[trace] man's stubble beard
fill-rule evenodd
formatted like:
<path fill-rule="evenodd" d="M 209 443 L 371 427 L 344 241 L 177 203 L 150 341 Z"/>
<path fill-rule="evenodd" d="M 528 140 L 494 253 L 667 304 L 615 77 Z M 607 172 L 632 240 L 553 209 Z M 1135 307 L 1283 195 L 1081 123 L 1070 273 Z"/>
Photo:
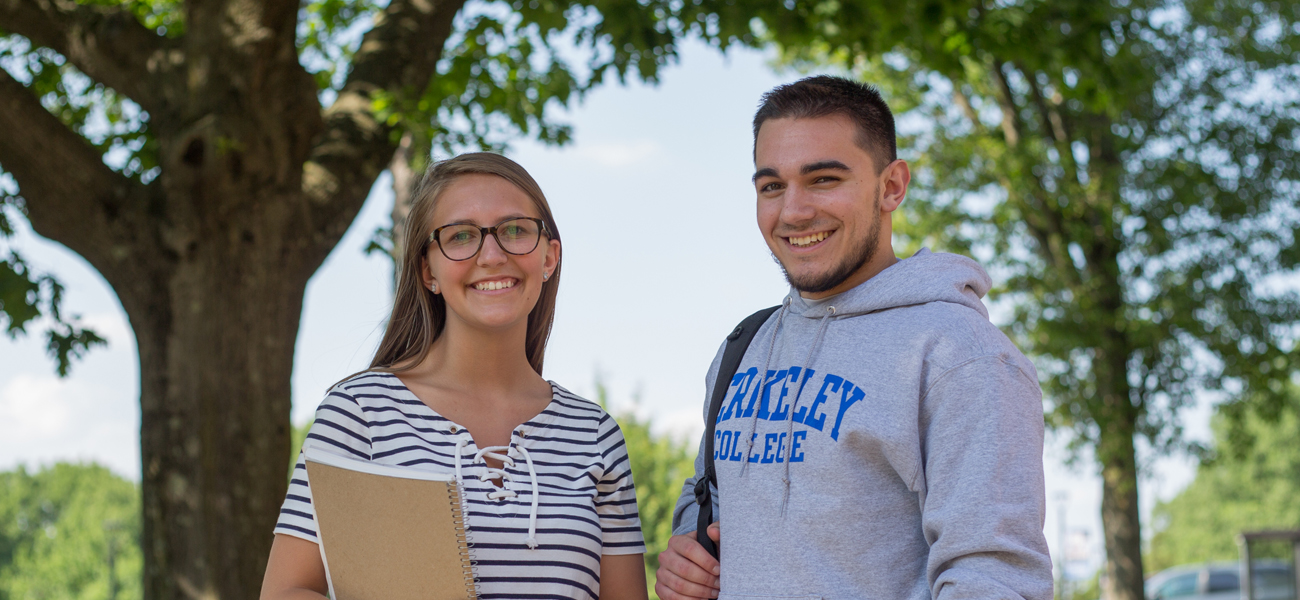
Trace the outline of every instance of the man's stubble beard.
<path fill-rule="evenodd" d="M 873 217 L 875 222 L 869 227 L 869 231 L 862 244 L 852 249 L 839 264 L 827 272 L 819 274 L 811 274 L 805 277 L 795 278 L 773 253 L 773 259 L 781 268 L 789 284 L 797 290 L 804 293 L 819 293 L 831 290 L 840 285 L 871 260 L 876 252 L 882 221 L 879 210 L 881 199 L 879 195 L 880 187 L 878 183 L 872 193 L 873 201 Z"/>

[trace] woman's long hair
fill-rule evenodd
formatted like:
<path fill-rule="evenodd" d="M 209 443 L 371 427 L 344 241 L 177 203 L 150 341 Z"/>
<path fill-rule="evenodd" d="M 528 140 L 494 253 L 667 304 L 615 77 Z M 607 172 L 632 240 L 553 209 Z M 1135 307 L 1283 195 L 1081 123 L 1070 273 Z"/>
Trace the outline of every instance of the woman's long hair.
<path fill-rule="evenodd" d="M 440 198 L 449 185 L 465 174 L 483 174 L 501 177 L 523 191 L 533 202 L 545 224 L 548 239 L 559 240 L 560 236 L 547 200 L 535 180 L 517 163 L 499 154 L 480 152 L 465 154 L 433 164 L 428 168 L 413 192 L 412 208 L 407 218 L 403 244 L 404 249 L 391 314 L 383 337 L 368 370 L 395 373 L 409 370 L 423 361 L 445 327 L 447 310 L 443 297 L 433 293 L 423 285 L 422 264 L 434 226 L 431 219 Z M 528 316 L 525 350 L 529 363 L 538 374 L 542 373 L 545 349 L 554 319 L 556 297 L 561 275 L 561 264 L 557 262 L 555 269 L 543 284 L 540 296 Z"/>

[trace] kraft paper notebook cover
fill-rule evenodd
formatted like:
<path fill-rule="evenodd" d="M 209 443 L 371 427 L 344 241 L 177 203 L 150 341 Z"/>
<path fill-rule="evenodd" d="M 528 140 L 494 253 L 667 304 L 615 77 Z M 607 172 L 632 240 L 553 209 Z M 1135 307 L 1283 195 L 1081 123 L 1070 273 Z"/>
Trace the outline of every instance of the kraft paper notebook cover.
<path fill-rule="evenodd" d="M 477 598 L 466 538 L 460 491 L 452 475 L 371 463 L 337 455 L 310 445 L 304 450 L 321 551 L 331 596 L 335 600 L 461 600 Z"/>

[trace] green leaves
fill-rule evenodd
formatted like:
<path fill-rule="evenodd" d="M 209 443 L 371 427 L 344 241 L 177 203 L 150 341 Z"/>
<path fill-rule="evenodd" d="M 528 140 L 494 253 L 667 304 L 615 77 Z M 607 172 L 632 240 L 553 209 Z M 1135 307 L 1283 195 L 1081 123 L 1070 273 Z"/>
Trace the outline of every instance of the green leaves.
<path fill-rule="evenodd" d="M 300 12 L 297 35 L 302 64 L 316 77 L 318 87 L 323 91 L 328 90 L 336 91 L 343 81 L 343 77 L 360 40 L 361 28 L 371 23 L 381 8 L 377 4 L 368 0 L 317 0 L 306 4 Z"/>
<path fill-rule="evenodd" d="M 59 463 L 31 474 L 24 469 L 0 473 L 0 600 L 35 598 L 127 599 L 140 597 L 142 557 L 138 543 L 140 531 L 140 501 L 137 485 L 114 475 L 102 466 Z"/>
<path fill-rule="evenodd" d="M 63 287 L 53 276 L 33 271 L 23 258 L 8 245 L 8 240 L 13 234 L 12 224 L 8 220 L 13 211 L 7 209 L 15 202 L 11 195 L 0 196 L 0 325 L 4 326 L 6 334 L 11 340 L 27 332 L 27 327 L 40 319 L 44 315 L 47 319 L 45 326 L 47 353 L 56 361 L 56 370 L 59 376 L 66 376 L 70 370 L 72 361 L 81 357 L 94 346 L 106 345 L 106 341 L 94 332 L 81 326 L 76 315 L 65 317 L 62 311 Z"/>
<path fill-rule="evenodd" d="M 688 441 L 653 432 L 649 421 L 638 417 L 633 410 L 624 410 L 614 415 L 624 437 L 636 487 L 638 510 L 647 548 L 645 557 L 649 590 L 653 599 L 654 575 L 658 568 L 658 554 L 664 550 L 672 533 L 672 515 L 684 481 L 694 473 L 694 450 Z M 608 409 L 608 391 L 598 378 L 596 385 L 598 402 Z"/>
<path fill-rule="evenodd" d="M 0 37 L 0 65 L 41 99 L 42 104 L 72 130 L 80 134 L 103 155 L 105 164 L 142 183 L 147 183 L 159 175 L 158 146 L 148 127 L 149 115 L 134 102 L 110 88 L 93 81 L 67 62 L 62 56 L 47 48 L 33 48 L 26 39 L 16 35 Z"/>
<path fill-rule="evenodd" d="M 1175 565 L 1213 560 L 1238 560 L 1236 535 L 1247 530 L 1290 529 L 1300 527 L 1300 505 L 1294 501 L 1300 494 L 1300 447 L 1294 442 L 1300 435 L 1300 398 L 1292 388 L 1285 393 L 1284 408 L 1271 418 L 1248 414 L 1242 423 L 1250 430 L 1249 441 L 1233 443 L 1227 418 L 1218 418 L 1214 424 L 1217 458 L 1202 463 L 1192 483 L 1170 501 L 1158 504 L 1154 512 L 1157 525 L 1152 537 L 1148 559 L 1153 571 Z"/>

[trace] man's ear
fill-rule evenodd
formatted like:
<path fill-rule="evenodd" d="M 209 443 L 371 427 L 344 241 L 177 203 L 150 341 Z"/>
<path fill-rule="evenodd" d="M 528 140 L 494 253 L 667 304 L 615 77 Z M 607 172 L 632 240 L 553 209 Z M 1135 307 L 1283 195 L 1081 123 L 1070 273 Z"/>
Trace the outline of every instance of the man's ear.
<path fill-rule="evenodd" d="M 901 204 L 905 198 L 911 176 L 909 167 L 905 160 L 898 159 L 887 165 L 881 175 L 880 184 L 883 189 L 881 197 L 881 211 L 890 213 L 894 212 Z"/>

